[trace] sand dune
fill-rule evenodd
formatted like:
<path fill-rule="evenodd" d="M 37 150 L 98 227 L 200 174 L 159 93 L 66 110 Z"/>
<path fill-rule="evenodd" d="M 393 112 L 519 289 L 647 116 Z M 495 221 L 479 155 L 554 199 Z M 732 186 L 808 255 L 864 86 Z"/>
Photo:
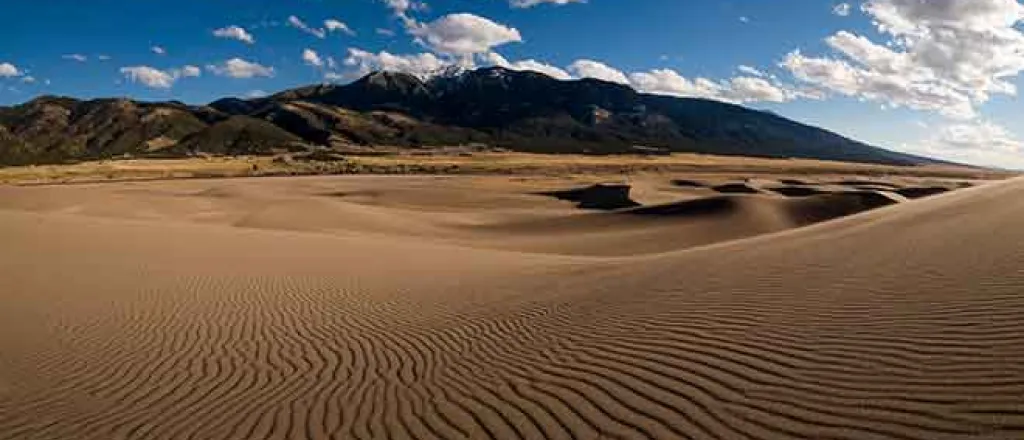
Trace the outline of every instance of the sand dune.
<path fill-rule="evenodd" d="M 291 179 L 171 182 L 0 189 L 0 439 L 229 438 L 817 438 L 862 439 L 1021 438 L 1024 433 L 1024 259 L 1019 221 L 1024 215 L 1024 180 L 1006 181 L 911 201 L 881 190 L 786 196 L 747 182 L 758 194 L 719 194 L 712 189 L 723 181 L 679 188 L 679 200 L 607 212 L 580 210 L 574 203 L 538 195 L 537 184 L 425 178 Z M 672 193 L 671 185 L 651 184 L 651 192 Z"/>

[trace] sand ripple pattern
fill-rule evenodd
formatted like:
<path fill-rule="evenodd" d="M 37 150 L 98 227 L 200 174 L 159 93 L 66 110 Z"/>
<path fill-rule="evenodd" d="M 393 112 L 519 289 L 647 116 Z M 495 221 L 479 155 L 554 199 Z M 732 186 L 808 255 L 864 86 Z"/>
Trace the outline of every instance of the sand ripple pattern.
<path fill-rule="evenodd" d="M 1024 197 L 943 198 L 779 236 L 639 259 L 565 258 L 336 238 L 188 226 L 173 227 L 0 212 L 0 239 L 11 246 L 0 253 L 0 271 L 10 283 L 2 292 L 5 335 L 0 337 L 0 439 L 84 439 L 689 438 L 941 439 L 1023 438 L 1024 424 L 1024 248 L 1006 236 L 994 241 L 991 231 L 1018 224 L 1024 213 Z M 956 209 L 983 209 L 991 216 L 963 218 Z M 992 192 L 1019 196 L 1024 185 L 1014 184 Z M 114 255 L 106 261 L 83 261 L 82 255 Z"/>

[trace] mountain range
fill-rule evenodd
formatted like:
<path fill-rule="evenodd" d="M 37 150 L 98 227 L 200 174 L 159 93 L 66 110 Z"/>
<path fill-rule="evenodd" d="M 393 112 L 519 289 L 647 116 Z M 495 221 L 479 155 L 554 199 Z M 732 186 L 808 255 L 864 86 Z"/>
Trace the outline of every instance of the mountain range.
<path fill-rule="evenodd" d="M 409 74 L 377 71 L 347 85 L 312 85 L 254 99 L 225 98 L 199 107 L 178 102 L 141 102 L 125 99 L 80 100 L 46 95 L 12 107 L 0 107 L 0 165 L 40 164 L 129 156 L 175 157 L 197 154 L 266 154 L 289 150 L 381 146 L 419 148 L 465 145 L 527 152 L 600 154 L 688 152 L 780 158 L 804 158 L 901 165 L 938 163 L 931 159 L 882 149 L 770 113 L 718 101 L 644 94 L 624 85 L 592 79 L 562 81 L 539 73 L 491 67 L 422 79 Z"/>

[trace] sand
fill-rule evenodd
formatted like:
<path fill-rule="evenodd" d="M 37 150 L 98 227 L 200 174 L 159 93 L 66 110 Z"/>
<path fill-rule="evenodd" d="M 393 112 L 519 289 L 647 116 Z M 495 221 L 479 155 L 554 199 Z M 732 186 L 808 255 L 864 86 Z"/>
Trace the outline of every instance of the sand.
<path fill-rule="evenodd" d="M 1024 434 L 1024 243 L 1019 224 L 1024 215 L 1024 180 L 1010 180 L 918 198 L 936 191 L 909 188 L 961 187 L 960 182 L 734 179 L 673 184 L 670 179 L 631 179 L 629 197 L 634 203 L 616 210 L 588 209 L 543 193 L 589 187 L 579 182 L 498 178 L 382 177 L 246 179 L 102 184 L 0 189 L 0 439 L 497 438 L 822 438 L 864 439 L 1021 438 Z"/>

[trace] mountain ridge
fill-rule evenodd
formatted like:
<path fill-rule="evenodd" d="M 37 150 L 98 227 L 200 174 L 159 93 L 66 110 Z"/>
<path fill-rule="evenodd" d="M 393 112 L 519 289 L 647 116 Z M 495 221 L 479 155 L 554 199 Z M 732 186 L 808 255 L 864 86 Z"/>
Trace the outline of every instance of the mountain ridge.
<path fill-rule="evenodd" d="M 685 152 L 779 158 L 800 158 L 900 165 L 917 165 L 947 162 L 883 149 L 771 113 L 719 101 L 646 94 L 620 84 L 591 79 L 561 81 L 540 73 L 492 67 L 423 79 L 407 73 L 376 71 L 346 85 L 323 84 L 304 86 L 253 99 L 223 98 L 198 107 L 177 102 L 142 102 L 117 97 L 84 101 L 66 97 L 42 96 L 13 107 L 0 107 L 0 166 L 98 159 L 127 155 L 256 154 L 315 147 L 376 146 L 427 148 L 436 146 L 473 145 L 527 152 L 601 154 Z"/>

